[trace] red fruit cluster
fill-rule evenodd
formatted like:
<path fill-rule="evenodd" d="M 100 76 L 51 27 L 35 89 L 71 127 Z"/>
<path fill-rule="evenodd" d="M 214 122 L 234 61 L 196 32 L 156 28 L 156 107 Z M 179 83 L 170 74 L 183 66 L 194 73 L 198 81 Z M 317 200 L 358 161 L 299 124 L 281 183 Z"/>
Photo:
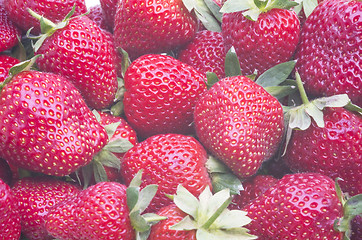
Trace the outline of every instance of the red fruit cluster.
<path fill-rule="evenodd" d="M 54 239 L 67 240 L 106 239 L 142 240 L 191 239 L 319 239 L 342 240 L 344 233 L 353 240 L 360 239 L 361 228 L 362 160 L 362 69 L 361 64 L 362 0 L 323 0 L 312 10 L 310 2 L 300 5 L 290 0 L 264 0 L 242 1 L 224 0 L 202 1 L 170 0 L 100 0 L 99 4 L 87 9 L 86 0 L 0 0 L 0 239 Z"/>

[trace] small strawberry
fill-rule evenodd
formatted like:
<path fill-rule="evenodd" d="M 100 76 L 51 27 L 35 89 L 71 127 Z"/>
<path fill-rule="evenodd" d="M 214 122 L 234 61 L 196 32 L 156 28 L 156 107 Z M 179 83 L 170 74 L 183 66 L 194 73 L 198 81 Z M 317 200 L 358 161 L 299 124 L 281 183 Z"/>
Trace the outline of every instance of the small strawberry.
<path fill-rule="evenodd" d="M 4 82 L 7 77 L 9 76 L 9 72 L 10 68 L 19 63 L 21 62 L 17 59 L 13 57 L 5 55 L 0 55 L 0 83 Z"/>
<path fill-rule="evenodd" d="M 299 174 L 292 174 L 286 175 L 262 195 L 246 206 L 242 209 L 248 212 L 249 217 L 253 220 L 246 227 L 250 229 L 250 233 L 258 236 L 258 239 L 264 240 L 269 239 L 317 239 L 342 240 L 342 233 L 334 230 L 334 222 L 343 217 L 343 207 L 336 190 L 334 181 L 327 176 L 317 173 L 301 173 Z"/>
<path fill-rule="evenodd" d="M 92 113 L 86 105 L 78 90 L 66 79 L 58 75 L 31 70 L 21 72 L 13 76 L 9 83 L 5 85 L 0 94 L 0 129 L 1 133 L 0 144 L 0 156 L 6 160 L 12 165 L 45 174 L 61 176 L 67 175 L 90 162 L 95 154 L 100 151 L 107 141 L 107 134 L 105 130 L 97 121 Z"/>
<path fill-rule="evenodd" d="M 31 27 L 34 33 L 39 34 L 41 31 L 40 23 L 29 14 L 28 9 L 32 9 L 32 10 L 49 19 L 54 22 L 58 22 L 64 19 L 64 18 L 72 9 L 75 5 L 75 15 L 85 14 L 87 11 L 85 0 L 64 0 L 60 1 L 48 0 L 6 0 L 4 2 L 4 6 L 8 13 L 10 18 L 18 27 L 24 31 L 28 31 Z"/>
<path fill-rule="evenodd" d="M 138 171 L 143 169 L 144 180 L 141 187 L 143 187 L 148 184 L 158 184 L 158 192 L 148 208 L 148 212 L 154 212 L 158 210 L 162 207 L 172 203 L 170 199 L 164 194 L 170 195 L 175 194 L 178 185 L 181 184 L 193 194 L 198 195 L 207 186 L 211 186 L 211 182 L 205 165 L 207 158 L 206 152 L 202 145 L 193 137 L 176 134 L 161 134 L 150 137 L 131 148 L 124 156 L 121 168 L 121 174 L 126 183 L 128 184 Z"/>
<path fill-rule="evenodd" d="M 198 27 L 196 16 L 188 11 L 181 0 L 165 0 L 161 1 L 151 0 L 124 0 L 119 2 L 115 15 L 114 32 L 116 47 L 122 47 L 129 55 L 133 59 L 145 54 L 152 53 L 158 53 L 167 52 L 188 42 L 193 39 Z"/>
<path fill-rule="evenodd" d="M 92 6 L 89 10 L 89 14 L 86 16 L 88 17 L 93 21 L 102 29 L 107 31 L 112 32 L 113 29 L 109 27 L 107 23 L 105 14 L 101 6 L 102 5 L 94 5 L 96 6 Z"/>
<path fill-rule="evenodd" d="M 18 44 L 18 38 L 20 38 L 21 34 L 21 33 L 18 27 L 10 20 L 9 15 L 4 7 L 0 2 L 0 52 L 10 49 L 16 45 Z"/>
<path fill-rule="evenodd" d="M 361 26 L 362 22 L 361 14 L 362 2 L 358 0 L 328 0 L 320 3 L 308 18 L 305 23 L 301 33 L 301 37 L 295 57 L 298 61 L 296 67 L 305 85 L 306 92 L 313 96 L 331 96 L 337 94 L 348 94 L 349 98 L 357 105 L 362 106 L 362 66 L 361 57 L 362 51 L 360 41 L 362 34 Z"/>
<path fill-rule="evenodd" d="M 158 134 L 172 133 L 189 134 L 193 132 L 193 110 L 197 100 L 206 91 L 205 76 L 190 66 L 172 57 L 155 54 L 149 54 L 138 58 L 127 68 L 124 79 L 125 87 L 126 91 L 123 98 L 125 116 L 130 124 L 138 133 L 140 138 L 146 138 Z"/>
<path fill-rule="evenodd" d="M 113 32 L 114 26 L 114 21 L 117 8 L 117 5 L 120 0 L 100 0 L 100 4 L 104 13 L 105 21 L 105 22 L 110 30 L 111 28 L 111 32 Z"/>
<path fill-rule="evenodd" d="M 200 141 L 212 154 L 223 162 L 240 178 L 244 178 L 255 174 L 263 162 L 271 157 L 277 150 L 282 139 L 284 128 L 283 110 L 278 100 L 268 93 L 262 87 L 246 77 L 242 76 L 235 76 L 222 79 L 216 83 L 200 98 L 195 107 L 194 116 L 195 127 L 197 135 Z"/>
<path fill-rule="evenodd" d="M 279 180 L 270 175 L 255 175 L 254 177 L 248 178 L 244 181 L 242 183 L 244 189 L 237 195 L 233 196 L 232 204 L 230 204 L 229 209 L 241 209 L 248 204 L 261 195 L 271 187 Z"/>
<path fill-rule="evenodd" d="M 48 233 L 45 227 L 45 218 L 51 208 L 58 203 L 76 195 L 80 191 L 78 186 L 63 181 L 48 177 L 26 177 L 14 183 L 12 188 L 14 196 L 19 207 L 19 213 L 21 220 L 21 229 L 24 236 L 31 240 L 40 240 L 53 239 Z"/>
<path fill-rule="evenodd" d="M 21 228 L 19 212 L 17 207 L 17 203 L 13 195 L 11 188 L 5 183 L 0 179 L 0 217 L 1 215 L 0 222 L 0 239 L 12 240 L 16 240 L 20 239 Z"/>
<path fill-rule="evenodd" d="M 216 74 L 220 78 L 226 77 L 224 72 L 225 64 L 225 54 L 223 38 L 220 32 L 215 32 L 207 30 L 196 32 L 195 38 L 181 49 L 178 55 L 178 59 L 183 62 L 193 67 L 197 70 L 203 73 L 212 72 Z"/>
<path fill-rule="evenodd" d="M 225 3 L 221 9 L 223 13 L 222 26 L 222 34 L 224 38 L 224 44 L 226 52 L 232 47 L 234 47 L 239 60 L 242 74 L 247 75 L 252 74 L 256 71 L 261 74 L 268 69 L 280 63 L 285 62 L 292 58 L 294 52 L 299 41 L 300 27 L 299 19 L 295 12 L 288 9 L 298 4 L 287 0 L 266 0 L 243 1 L 236 1 L 230 0 Z"/>
<path fill-rule="evenodd" d="M 256 239 L 256 236 L 248 234 L 248 230 L 243 226 L 251 222 L 251 218 L 247 217 L 245 212 L 238 210 L 231 210 L 227 209 L 231 198 L 229 190 L 225 189 L 216 193 L 213 195 L 208 187 L 201 193 L 198 199 L 188 191 L 180 185 L 177 189 L 177 193 L 173 197 L 175 203 L 161 208 L 156 214 L 167 217 L 167 219 L 163 220 L 152 226 L 149 238 L 149 240 L 182 240 L 186 239 L 190 240 L 225 239 L 242 239 L 247 240 Z"/>
<path fill-rule="evenodd" d="M 42 71 L 55 73 L 67 78 L 74 84 L 81 93 L 84 99 L 90 108 L 101 109 L 105 108 L 112 104 L 117 90 L 118 85 L 113 55 L 114 49 L 110 47 L 108 40 L 104 32 L 91 20 L 85 16 L 80 16 L 69 18 L 67 18 L 57 26 L 47 20 L 48 26 L 47 30 L 36 43 L 34 47 L 35 53 L 41 55 L 37 60 L 38 67 Z M 37 18 L 42 18 L 36 12 L 30 12 Z"/>

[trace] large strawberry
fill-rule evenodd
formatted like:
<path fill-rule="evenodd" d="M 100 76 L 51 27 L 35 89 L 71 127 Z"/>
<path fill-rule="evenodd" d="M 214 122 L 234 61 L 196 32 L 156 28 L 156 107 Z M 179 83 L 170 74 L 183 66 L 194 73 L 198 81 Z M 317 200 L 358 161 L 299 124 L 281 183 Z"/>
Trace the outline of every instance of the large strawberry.
<path fill-rule="evenodd" d="M 21 33 L 18 27 L 10 20 L 8 12 L 6 10 L 0 0 L 0 52 L 2 52 L 5 50 L 11 49 L 13 47 L 18 43 Z"/>
<path fill-rule="evenodd" d="M 38 67 L 41 71 L 52 72 L 67 78 L 78 88 L 89 107 L 99 109 L 105 108 L 112 104 L 117 90 L 118 85 L 114 61 L 114 48 L 111 47 L 105 34 L 92 20 L 85 16 L 75 16 L 77 17 L 66 18 L 63 22 L 59 23 L 61 26 L 49 23 L 47 31 L 42 36 L 35 44 L 35 54 L 42 54 L 37 60 Z M 38 18 L 41 17 L 33 12 L 32 14 Z"/>
<path fill-rule="evenodd" d="M 20 218 L 17 203 L 9 186 L 0 179 L 0 217 L 1 215 L 0 222 L 0 239 L 14 240 L 18 240 L 20 237 L 21 227 L 20 222 Z"/>
<path fill-rule="evenodd" d="M 13 76 L 11 80 L 2 90 L 0 94 L 0 127 L 1 131 L 0 146 L 0 155 L 12 165 L 51 175 L 64 176 L 89 163 L 93 157 L 107 142 L 107 134 L 105 130 L 96 120 L 94 116 L 85 103 L 77 89 L 66 79 L 58 75 L 36 71 L 24 71 Z"/>
<path fill-rule="evenodd" d="M 216 74 L 220 78 L 225 77 L 225 54 L 223 38 L 220 32 L 215 32 L 207 30 L 197 32 L 194 39 L 189 43 L 182 48 L 178 54 L 178 59 L 183 62 L 193 67 L 197 70 L 203 73 L 212 72 Z"/>
<path fill-rule="evenodd" d="M 301 39 L 296 54 L 297 63 L 296 67 L 299 72 L 304 83 L 306 91 L 311 95 L 318 96 L 328 96 L 346 93 L 355 104 L 362 105 L 362 97 L 361 93 L 362 87 L 362 77 L 361 46 L 360 41 L 362 34 L 361 26 L 362 22 L 361 14 L 362 2 L 358 0 L 327 0 L 319 4 L 305 22 L 301 35 Z"/>
<path fill-rule="evenodd" d="M 156 134 L 173 133 L 188 134 L 193 132 L 193 110 L 196 102 L 202 94 L 206 91 L 205 76 L 190 66 L 172 57 L 156 54 L 150 54 L 137 58 L 127 69 L 124 80 L 126 92 L 125 92 L 123 101 L 124 105 L 124 110 L 127 120 L 140 136 L 140 138 L 146 138 Z"/>
<path fill-rule="evenodd" d="M 237 1 L 229 0 L 223 5 L 222 12 L 224 12 L 222 22 L 222 34 L 224 38 L 224 44 L 226 52 L 232 47 L 234 47 L 240 62 L 241 70 L 242 74 L 247 75 L 252 74 L 256 71 L 260 74 L 279 63 L 288 61 L 292 56 L 298 43 L 300 31 L 300 26 L 298 17 L 295 12 L 288 9 L 297 3 L 287 0 L 273 0 Z"/>
<path fill-rule="evenodd" d="M 326 176 L 318 173 L 302 173 L 286 175 L 262 195 L 246 206 L 243 210 L 248 212 L 249 217 L 253 220 L 246 226 L 250 231 L 250 233 L 257 235 L 259 239 L 263 240 L 272 239 L 276 240 L 281 239 L 317 239 L 342 240 L 342 233 L 334 230 L 334 222 L 343 217 L 343 207 L 336 191 L 335 184 L 333 180 Z"/>
<path fill-rule="evenodd" d="M 19 213 L 21 220 L 21 226 L 22 232 L 29 240 L 40 240 L 53 239 L 48 233 L 45 227 L 45 218 L 51 208 L 58 203 L 74 196 L 79 193 L 80 189 L 75 185 L 54 178 L 46 177 L 27 177 L 15 182 L 12 188 L 16 203 L 18 203 Z"/>
<path fill-rule="evenodd" d="M 174 195 L 180 183 L 193 194 L 198 195 L 207 186 L 211 186 L 211 182 L 205 165 L 207 158 L 206 152 L 202 145 L 193 137 L 176 134 L 159 134 L 151 137 L 136 145 L 125 154 L 123 160 L 121 167 L 121 173 L 126 183 L 130 182 L 138 171 L 143 169 L 144 179 L 142 186 L 149 184 L 156 184 L 159 186 L 157 194 L 149 206 L 148 211 L 153 212 L 158 210 L 162 207 L 172 203 L 170 199 L 164 194 Z"/>
<path fill-rule="evenodd" d="M 184 5 L 182 0 L 165 0 L 161 1 L 151 0 L 125 0 L 118 3 L 115 16 L 114 31 L 116 46 L 123 48 L 130 56 L 132 60 L 144 54 L 151 53 L 158 53 L 167 52 L 192 40 L 197 30 L 197 19 Z"/>
<path fill-rule="evenodd" d="M 263 161 L 269 159 L 276 151 L 281 141 L 284 129 L 283 109 L 277 99 L 272 96 L 260 86 L 248 78 L 243 76 L 234 76 L 225 78 L 214 84 L 200 99 L 195 106 L 194 117 L 195 126 L 197 135 L 201 143 L 216 157 L 225 163 L 238 177 L 243 178 L 250 176 L 256 173 Z"/>
<path fill-rule="evenodd" d="M 58 22 L 64 19 L 64 18 L 72 9 L 75 5 L 75 14 L 78 15 L 86 13 L 87 11 L 85 0 L 65 0 L 61 1 L 47 0 L 5 0 L 4 5 L 9 14 L 9 18 L 21 29 L 24 31 L 30 30 L 28 29 L 33 28 L 34 33 L 40 33 L 41 30 L 39 21 L 35 19 L 28 13 L 28 9 L 32 9 L 32 10 L 49 19 L 54 22 Z"/>

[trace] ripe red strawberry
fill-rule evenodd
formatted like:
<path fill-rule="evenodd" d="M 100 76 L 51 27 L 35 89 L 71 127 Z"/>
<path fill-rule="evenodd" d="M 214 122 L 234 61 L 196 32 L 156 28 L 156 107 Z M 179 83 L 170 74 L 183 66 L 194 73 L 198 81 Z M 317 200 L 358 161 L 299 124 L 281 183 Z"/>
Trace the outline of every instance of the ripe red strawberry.
<path fill-rule="evenodd" d="M 149 54 L 141 57 L 131 63 L 126 72 L 124 79 L 126 92 L 125 92 L 123 101 L 124 105 L 124 110 L 127 120 L 139 135 L 140 138 L 146 138 L 150 136 L 158 134 L 171 133 L 190 134 L 194 130 L 192 125 L 193 119 L 193 110 L 196 102 L 202 94 L 206 91 L 205 76 L 190 66 L 180 61 L 169 56 L 154 54 Z"/>
<path fill-rule="evenodd" d="M 58 22 L 64 19 L 67 14 L 71 11 L 74 5 L 76 6 L 74 15 L 78 15 L 86 13 L 87 11 L 85 0 L 65 0 L 61 1 L 45 0 L 5 0 L 4 3 L 5 9 L 8 11 L 9 17 L 18 27 L 24 31 L 26 31 L 33 27 L 33 33 L 38 34 L 40 33 L 40 25 L 38 20 L 33 17 L 29 14 L 28 9 L 30 9 L 47 18 L 54 22 Z"/>
<path fill-rule="evenodd" d="M 352 224 L 352 233 L 350 239 L 353 240 L 361 240 L 362 236 L 362 215 L 357 215 L 359 216 L 356 216 L 354 220 L 353 219 L 351 226 Z"/>
<path fill-rule="evenodd" d="M 193 39 L 198 28 L 197 20 L 195 16 L 188 11 L 181 0 L 165 0 L 161 1 L 151 0 L 124 0 L 119 2 L 115 15 L 114 32 L 116 47 L 122 47 L 129 55 L 133 59 L 148 53 L 158 53 L 167 52 L 188 42 Z"/>
<path fill-rule="evenodd" d="M 2 83 L 8 76 L 9 71 L 11 67 L 12 67 L 16 64 L 20 63 L 21 62 L 17 59 L 10 56 L 4 55 L 0 55 L 0 83 Z"/>
<path fill-rule="evenodd" d="M 294 174 L 286 175 L 267 191 L 245 207 L 243 210 L 248 212 L 248 216 L 252 219 L 251 223 L 246 226 L 250 231 L 251 234 L 257 235 L 259 239 L 263 240 L 272 239 L 276 240 L 280 239 L 326 239 L 331 240 L 342 239 L 342 233 L 338 232 L 333 229 L 333 225 L 335 220 L 343 216 L 342 204 L 337 196 L 334 182 L 329 177 L 315 173 L 302 173 L 300 174 Z"/>
<path fill-rule="evenodd" d="M 305 86 L 306 92 L 311 95 L 318 96 L 328 96 L 346 93 L 354 104 L 362 106 L 362 78 L 361 45 L 359 40 L 362 35 L 361 25 L 362 23 L 361 13 L 362 9 L 362 2 L 357 0 L 328 0 L 320 3 L 314 10 L 305 23 L 301 35 L 300 43 L 295 57 L 297 60 L 296 68 L 300 74 Z"/>
<path fill-rule="evenodd" d="M 104 18 L 105 16 L 105 21 L 109 29 L 111 29 L 111 32 L 113 32 L 114 26 L 114 20 L 117 8 L 117 3 L 118 5 L 119 0 L 100 0 L 100 4 L 102 8 L 104 13 L 105 13 Z"/>
<path fill-rule="evenodd" d="M 344 192 L 349 192 L 350 196 L 362 193 L 361 177 L 362 175 L 362 116 L 341 108 L 327 108 L 323 111 L 324 117 L 324 127 L 319 127 L 314 120 L 307 130 L 295 130 L 288 144 L 285 156 L 283 158 L 292 171 L 297 172 L 317 172 L 329 176 L 333 179 L 339 177 L 343 179 L 340 183 L 341 187 Z"/>
<path fill-rule="evenodd" d="M 10 20 L 9 15 L 3 5 L 0 2 L 0 52 L 10 49 L 16 45 L 18 44 L 18 38 L 20 38 L 21 34 L 21 33 L 17 26 Z"/>
<path fill-rule="evenodd" d="M 276 151 L 282 138 L 284 127 L 283 110 L 278 100 L 265 91 L 262 87 L 252 81 L 248 78 L 243 76 L 235 76 L 222 79 L 213 85 L 200 99 L 195 106 L 194 117 L 195 126 L 197 135 L 200 141 L 210 153 L 226 164 L 239 178 L 244 178 L 255 174 L 263 162 L 271 157 Z"/>
<path fill-rule="evenodd" d="M 78 186 L 54 178 L 46 177 L 28 177 L 17 181 L 12 188 L 14 196 L 19 207 L 19 213 L 21 220 L 21 229 L 24 236 L 31 240 L 39 240 L 54 239 L 48 233 L 45 227 L 45 220 L 46 216 L 52 207 L 58 203 L 74 196 L 79 193 L 80 190 Z"/>
<path fill-rule="evenodd" d="M 17 207 L 17 203 L 9 186 L 0 179 L 0 217 L 1 215 L 0 222 L 0 239 L 12 240 L 16 240 L 20 239 L 21 228 L 19 212 Z"/>
<path fill-rule="evenodd" d="M 294 11 L 287 9 L 297 3 L 294 2 L 288 3 L 289 0 L 277 1 L 270 0 L 266 1 L 262 0 L 250 1 L 254 4 L 244 11 L 235 12 L 235 6 L 229 7 L 228 0 L 220 11 L 224 11 L 222 22 L 222 34 L 224 38 L 224 44 L 226 52 L 233 46 L 239 59 L 242 74 L 247 75 L 253 74 L 256 69 L 259 75 L 268 69 L 280 63 L 288 61 L 292 56 L 295 50 L 299 40 L 300 29 L 300 25 L 298 17 Z M 280 9 L 281 5 L 273 6 L 274 2 L 279 4 L 286 2 L 286 9 Z M 256 17 L 254 16 L 255 12 L 261 13 Z M 256 7 L 256 3 L 258 3 L 259 8 Z"/>
<path fill-rule="evenodd" d="M 16 74 L 0 93 L 0 156 L 15 166 L 50 175 L 62 176 L 67 175 L 91 161 L 93 156 L 107 143 L 107 134 L 103 127 L 97 122 L 94 116 L 85 103 L 77 89 L 66 79 L 58 75 L 35 71 L 25 71 Z"/>
<path fill-rule="evenodd" d="M 79 240 L 110 239 L 135 240 L 135 233 L 130 221 L 129 210 L 127 206 L 126 187 L 120 183 L 110 182 L 102 182 L 81 191 L 78 195 L 55 206 L 48 213 L 46 221 L 46 227 L 48 231 L 53 237 L 64 240 L 78 239 Z"/>
<path fill-rule="evenodd" d="M 229 209 L 237 209 L 241 210 L 242 209 L 248 204 L 261 195 L 271 187 L 279 180 L 270 175 L 256 175 L 243 181 L 242 183 L 244 190 L 240 191 L 239 195 L 234 195 L 233 197 L 232 204 L 229 205 Z"/>
<path fill-rule="evenodd" d="M 178 185 L 181 184 L 190 191 L 193 195 L 199 195 L 206 186 L 211 186 L 211 182 L 205 165 L 207 158 L 206 152 L 202 145 L 193 137 L 176 134 L 159 134 L 151 137 L 136 145 L 127 152 L 124 156 L 121 168 L 121 173 L 123 178 L 127 184 L 130 182 L 139 170 L 143 169 L 143 175 L 144 179 L 142 183 L 141 187 L 151 184 L 158 184 L 158 192 L 148 208 L 148 212 L 154 212 L 158 210 L 162 207 L 173 203 L 165 194 L 175 194 Z"/>
<path fill-rule="evenodd" d="M 89 13 L 87 16 L 97 24 L 101 29 L 111 32 L 114 30 L 108 26 L 106 19 L 106 16 L 101 6 L 102 5 L 95 5 L 89 9 Z"/>
<path fill-rule="evenodd" d="M 35 48 L 35 54 L 43 54 L 37 60 L 38 67 L 42 71 L 57 73 L 69 79 L 77 88 L 90 108 L 102 109 L 108 107 L 114 100 L 118 85 L 114 62 L 113 53 L 114 49 L 110 47 L 108 40 L 103 31 L 91 20 L 85 16 L 80 16 L 68 19 L 67 25 L 63 28 L 59 29 L 52 34 L 41 44 L 40 48 Z"/>
<path fill-rule="evenodd" d="M 207 30 L 197 32 L 194 39 L 184 47 L 180 51 L 178 57 L 179 60 L 193 67 L 197 70 L 203 73 L 213 72 L 220 78 L 225 77 L 225 52 L 224 47 L 223 38 L 220 32 L 215 32 Z"/>

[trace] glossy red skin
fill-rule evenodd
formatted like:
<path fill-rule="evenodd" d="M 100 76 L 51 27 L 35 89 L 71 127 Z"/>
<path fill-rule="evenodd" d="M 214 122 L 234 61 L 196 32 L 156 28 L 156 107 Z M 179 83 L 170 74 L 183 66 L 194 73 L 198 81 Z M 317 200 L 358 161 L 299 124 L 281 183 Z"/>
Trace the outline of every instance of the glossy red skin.
<path fill-rule="evenodd" d="M 21 229 L 19 211 L 18 212 L 17 202 L 16 202 L 10 187 L 0 179 L 0 217 L 1 215 L 0 222 L 0 239 L 12 240 L 16 240 L 20 239 Z"/>
<path fill-rule="evenodd" d="M 203 73 L 213 72 L 220 78 L 225 78 L 225 55 L 223 38 L 220 32 L 216 32 L 205 30 L 197 32 L 194 39 L 184 47 L 180 51 L 178 57 L 179 60 L 193 67 L 197 70 Z"/>
<path fill-rule="evenodd" d="M 207 89 L 205 82 L 205 75 L 199 72 L 192 67 L 180 61 L 169 56 L 154 54 L 145 55 L 132 62 L 125 74 L 124 81 L 126 91 L 123 98 L 125 116 L 130 124 L 136 131 L 141 139 L 149 137 L 153 135 L 169 133 L 189 134 L 195 132 L 192 125 L 193 119 L 193 112 L 195 104 L 200 97 Z"/>
<path fill-rule="evenodd" d="M 24 71 L 14 76 L 11 82 L 5 86 L 0 94 L 0 141 L 0 156 L 6 160 L 12 165 L 33 171 L 51 175 L 64 176 L 89 163 L 93 157 L 108 141 L 105 129 L 98 123 L 93 114 L 86 105 L 77 89 L 63 77 L 54 74 L 35 71 Z"/>
<path fill-rule="evenodd" d="M 74 196 L 80 192 L 80 187 L 70 183 L 58 180 L 48 177 L 28 177 L 17 181 L 12 188 L 14 196 L 19 206 L 19 214 L 21 217 L 21 226 L 22 232 L 28 239 L 37 240 L 42 240 L 53 239 L 53 237 L 49 235 L 45 227 L 45 218 L 51 208 L 58 203 Z"/>
<path fill-rule="evenodd" d="M 240 63 L 242 75 L 248 75 L 253 74 L 256 69 L 259 75 L 268 69 L 280 63 L 290 60 L 298 44 L 300 31 L 300 25 L 298 17 L 294 11 L 283 9 L 273 9 L 265 13 L 260 14 L 257 21 L 252 21 L 243 16 L 241 12 L 229 13 L 223 15 L 222 24 L 222 33 L 224 40 L 225 51 L 228 51 L 233 45 Z"/>
<path fill-rule="evenodd" d="M 362 38 L 362 18 L 360 17 L 362 9 L 362 2 L 357 0 L 328 0 L 320 3 L 306 21 L 302 30 L 300 43 L 295 57 L 297 61 L 296 67 L 304 84 L 305 89 L 308 94 L 316 96 L 329 96 L 339 94 L 347 93 L 354 104 L 362 106 L 362 62 L 361 57 L 362 51 L 360 41 L 357 40 Z"/>
<path fill-rule="evenodd" d="M 108 107 L 113 102 L 118 85 L 113 56 L 113 49 L 109 46 L 108 39 L 100 28 L 91 20 L 85 16 L 80 16 L 71 19 L 66 27 L 56 31 L 55 33 L 45 40 L 43 44 L 36 53 L 44 56 L 37 58 L 36 62 L 41 71 L 56 73 L 69 79 L 77 88 L 90 108 L 101 109 Z"/>
<path fill-rule="evenodd" d="M 26 32 L 33 27 L 32 34 L 40 34 L 40 24 L 39 20 L 35 18 L 28 13 L 28 8 L 32 10 L 40 15 L 45 17 L 53 22 L 58 22 L 64 19 L 66 15 L 70 12 L 76 3 L 76 7 L 73 16 L 75 16 L 86 13 L 87 11 L 85 0 L 67 0 L 63 1 L 45 0 L 5 0 L 4 5 L 9 14 L 9 18 L 21 29 Z"/>
<path fill-rule="evenodd" d="M 129 55 L 133 59 L 145 54 L 152 53 L 160 53 L 167 52 L 192 40 L 198 28 L 198 23 L 194 14 L 189 12 L 183 4 L 181 0 L 165 0 L 161 1 L 155 0 L 122 0 L 118 5 L 115 16 L 114 34 L 116 46 L 124 49 Z"/>
<path fill-rule="evenodd" d="M 100 4 L 105 14 L 105 21 L 109 29 L 111 29 L 111 32 L 113 32 L 114 24 L 114 20 L 117 8 L 117 5 L 120 0 L 100 0 Z"/>
<path fill-rule="evenodd" d="M 126 193 L 126 186 L 115 182 L 101 182 L 80 192 L 77 196 L 54 207 L 49 213 L 47 217 L 46 227 L 50 234 L 56 238 L 66 240 L 80 239 L 85 240 L 103 239 L 105 240 L 110 239 L 135 240 L 135 233 L 129 218 L 129 211 L 127 206 Z"/>
<path fill-rule="evenodd" d="M 159 134 L 151 137 L 138 144 L 129 150 L 124 156 L 121 168 L 121 174 L 127 186 L 139 170 L 143 169 L 141 188 L 151 184 L 158 184 L 158 190 L 156 195 L 150 204 L 146 211 L 151 212 L 155 212 L 173 202 L 165 194 L 172 195 L 176 193 L 177 187 L 180 184 L 189 190 L 193 195 L 197 196 L 203 191 L 206 186 L 212 187 L 210 179 L 205 165 L 207 158 L 206 152 L 202 145 L 193 137 L 176 134 Z"/>
<path fill-rule="evenodd" d="M 8 76 L 9 71 L 11 67 L 12 67 L 20 62 L 19 60 L 10 56 L 4 55 L 0 55 L 0 83 L 4 81 Z"/>
<path fill-rule="evenodd" d="M 261 195 L 271 187 L 278 181 L 278 179 L 270 175 L 256 175 L 250 178 L 249 178 L 242 182 L 242 185 L 244 189 L 240 191 L 239 195 L 234 195 L 231 203 L 228 208 L 230 209 L 234 209 L 241 210 L 248 204 Z"/>
<path fill-rule="evenodd" d="M 350 196 L 362 193 L 361 177 L 362 175 L 362 117 L 342 108 L 327 108 L 323 111 L 324 115 L 325 127 L 320 129 L 313 120 L 311 125 L 307 130 L 301 131 L 294 131 L 289 143 L 285 156 L 283 158 L 292 171 L 297 172 L 318 172 L 329 176 L 333 179 L 339 177 L 343 179 L 340 183 L 341 187 L 344 192 L 349 192 Z"/>
<path fill-rule="evenodd" d="M 18 44 L 18 37 L 20 38 L 21 34 L 20 29 L 11 21 L 7 12 L 3 5 L 0 4 L 0 52 L 10 49 L 16 45 Z"/>
<path fill-rule="evenodd" d="M 265 91 L 262 87 L 258 85 L 246 77 L 240 76 L 223 78 L 211 87 L 200 99 L 195 106 L 194 117 L 194 122 L 197 136 L 205 148 L 213 155 L 225 163 L 238 177 L 242 179 L 255 174 L 263 162 L 271 157 L 276 151 L 281 141 L 283 133 L 284 125 L 283 110 L 278 100 Z"/>
<path fill-rule="evenodd" d="M 196 231 L 194 230 L 187 231 L 175 230 L 171 230 L 168 228 L 179 222 L 188 215 L 183 212 L 174 204 L 170 205 L 166 206 L 161 209 L 157 212 L 157 215 L 167 217 L 167 219 L 163 220 L 152 226 L 150 234 L 147 240 L 186 240 L 184 239 L 191 240 L 196 240 Z"/>
<path fill-rule="evenodd" d="M 334 181 L 327 176 L 315 173 L 303 173 L 299 174 L 292 174 L 286 175 L 262 195 L 246 206 L 243 209 L 253 221 L 245 227 L 250 230 L 250 234 L 256 235 L 261 240 L 266 240 L 273 239 L 277 240 L 288 239 L 318 239 L 339 240 L 343 239 L 342 234 L 334 230 L 333 225 L 335 220 L 343 215 L 342 206 L 336 194 L 334 185 Z"/>
<path fill-rule="evenodd" d="M 361 215 L 357 215 L 352 221 L 351 225 L 352 233 L 350 237 L 351 240 L 361 240 L 362 238 L 362 217 Z"/>
<path fill-rule="evenodd" d="M 101 6 L 102 5 L 95 5 L 89 9 L 89 14 L 87 14 L 87 18 L 88 17 L 96 23 L 100 28 L 110 32 L 114 30 L 108 26 L 108 24 L 106 20 L 106 16 Z"/>

